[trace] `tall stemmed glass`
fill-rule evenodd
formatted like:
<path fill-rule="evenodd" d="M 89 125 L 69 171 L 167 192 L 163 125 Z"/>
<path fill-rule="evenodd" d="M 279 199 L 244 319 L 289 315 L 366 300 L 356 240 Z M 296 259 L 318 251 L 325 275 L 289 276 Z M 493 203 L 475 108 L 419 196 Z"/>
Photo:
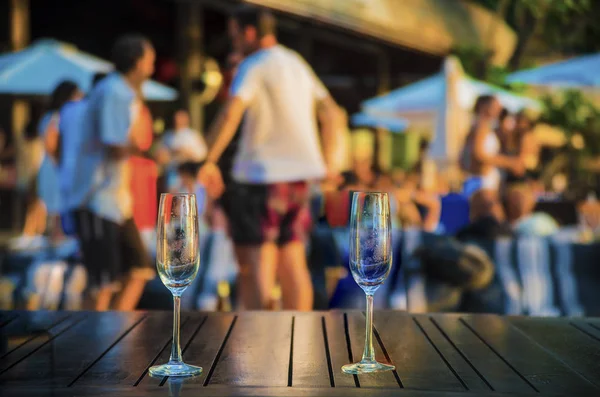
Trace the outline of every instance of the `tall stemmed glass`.
<path fill-rule="evenodd" d="M 350 230 L 350 268 L 354 279 L 366 294 L 367 307 L 366 318 L 366 336 L 364 352 L 361 361 L 353 364 L 344 365 L 342 369 L 344 373 L 355 374 L 394 370 L 394 366 L 376 362 L 372 340 L 373 334 L 373 295 L 389 274 L 392 262 L 392 249 L 391 226 L 389 199 L 387 193 L 377 193 L 355 192 L 352 199 Z"/>
<path fill-rule="evenodd" d="M 160 199 L 157 230 L 157 267 L 159 275 L 163 283 L 173 294 L 174 302 L 173 335 L 171 355 L 168 363 L 151 367 L 149 371 L 152 376 L 194 376 L 202 373 L 202 368 L 186 364 L 182 360 L 180 341 L 180 298 L 185 289 L 191 284 L 197 274 L 199 266 L 199 242 L 197 209 L 196 198 L 194 194 L 162 194 Z"/>

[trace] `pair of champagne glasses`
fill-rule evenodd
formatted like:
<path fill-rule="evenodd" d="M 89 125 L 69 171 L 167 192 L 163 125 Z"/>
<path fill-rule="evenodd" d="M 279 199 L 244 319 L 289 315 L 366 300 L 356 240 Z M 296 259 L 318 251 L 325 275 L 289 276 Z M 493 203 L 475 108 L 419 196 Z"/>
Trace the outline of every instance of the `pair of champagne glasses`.
<path fill-rule="evenodd" d="M 180 299 L 183 292 L 192 282 L 196 276 L 199 268 L 199 250 L 198 217 L 196 198 L 194 194 L 162 194 L 160 199 L 157 232 L 157 269 L 162 282 L 173 294 L 174 304 L 172 348 L 169 363 L 151 367 L 149 371 L 152 376 L 195 376 L 202 373 L 202 367 L 190 365 L 183 362 L 180 344 Z M 354 279 L 366 294 L 367 309 L 366 314 L 366 333 L 364 353 L 361 361 L 343 366 L 342 371 L 349 374 L 358 374 L 392 370 L 395 366 L 376 362 L 373 344 L 373 297 L 375 292 L 388 276 L 391 268 L 392 260 L 392 242 L 389 198 L 387 193 L 354 192 L 352 198 L 350 229 L 350 268 Z"/>

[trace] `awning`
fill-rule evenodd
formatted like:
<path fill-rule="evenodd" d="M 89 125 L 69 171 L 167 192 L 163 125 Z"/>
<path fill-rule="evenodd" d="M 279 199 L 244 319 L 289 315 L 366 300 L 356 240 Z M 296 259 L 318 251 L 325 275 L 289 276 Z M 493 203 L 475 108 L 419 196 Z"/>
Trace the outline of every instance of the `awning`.
<path fill-rule="evenodd" d="M 516 43 L 516 35 L 505 22 L 490 11 L 466 1 L 457 0 L 302 0 L 243 0 L 246 2 L 332 25 L 383 40 L 389 43 L 441 56 L 447 55 L 454 46 L 475 46 L 490 49 L 493 54 L 493 62 L 497 64 L 505 64 L 510 57 Z"/>

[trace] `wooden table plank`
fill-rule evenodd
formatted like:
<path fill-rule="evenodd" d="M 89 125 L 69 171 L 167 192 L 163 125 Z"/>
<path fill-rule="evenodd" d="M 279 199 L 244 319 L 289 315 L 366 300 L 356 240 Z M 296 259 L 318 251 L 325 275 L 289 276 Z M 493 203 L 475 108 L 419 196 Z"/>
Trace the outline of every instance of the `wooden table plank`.
<path fill-rule="evenodd" d="M 19 314 L 15 312 L 11 312 L 3 311 L 5 312 L 0 312 L 0 328 L 4 327 L 5 326 L 16 319 L 19 315 Z"/>
<path fill-rule="evenodd" d="M 73 316 L 66 313 L 38 312 L 30 312 L 23 315 L 0 332 L 3 338 L 6 337 L 8 341 L 8 351 L 0 357 L 0 374 L 8 370 L 41 348 L 63 332 L 84 318 L 79 316 Z"/>
<path fill-rule="evenodd" d="M 379 334 L 386 349 L 396 366 L 397 372 L 405 388 L 457 391 L 464 391 L 466 388 L 429 341 L 425 332 L 414 320 L 412 316 L 404 313 L 387 311 L 376 314 L 374 321 Z"/>
<path fill-rule="evenodd" d="M 537 390 L 545 394 L 567 394 L 578 395 L 585 393 L 600 392 L 590 383 L 563 363 L 548 353 L 524 334 L 512 326 L 504 319 L 497 316 L 487 315 L 480 315 L 463 317 L 463 321 L 486 342 L 488 346 L 499 354 Z"/>
<path fill-rule="evenodd" d="M 133 386 L 151 363 L 172 340 L 172 313 L 165 312 L 148 313 L 148 317 L 130 332 L 112 349 L 73 384 L 79 386 L 111 386 L 126 385 Z M 186 316 L 182 316 L 184 321 Z"/>
<path fill-rule="evenodd" d="M 28 385 L 34 380 L 38 386 L 66 387 L 87 371 L 91 365 L 112 347 L 127 332 L 144 318 L 143 313 L 123 313 L 115 312 L 89 313 L 81 312 L 73 316 L 74 321 L 78 316 L 87 316 L 84 320 L 77 323 L 58 335 L 48 343 L 0 376 L 0 381 L 4 385 Z"/>
<path fill-rule="evenodd" d="M 600 326 L 595 324 L 591 321 L 587 321 L 583 319 L 573 319 L 569 321 L 572 326 L 589 336 L 593 339 L 600 341 Z"/>
<path fill-rule="evenodd" d="M 593 383 L 596 387 L 600 387 L 600 342 L 578 330 L 563 319 L 521 318 L 522 317 L 509 318 L 510 322 L 524 332 L 540 345 L 570 367 L 572 369 Z"/>
<path fill-rule="evenodd" d="M 292 314 L 283 312 L 279 313 L 271 312 L 247 312 L 239 315 L 212 375 L 207 384 L 214 385 L 241 386 L 287 386 L 291 343 L 291 336 Z"/>
<path fill-rule="evenodd" d="M 361 312 L 353 311 L 346 313 L 347 325 L 350 338 L 354 362 L 360 361 L 364 350 L 365 334 L 365 317 Z M 392 371 L 383 372 L 358 376 L 360 387 L 401 387 Z M 378 341 L 374 336 L 373 341 L 376 358 L 378 362 L 388 363 L 389 361 L 385 356 Z M 375 320 L 381 314 L 375 313 Z"/>
<path fill-rule="evenodd" d="M 433 320 L 438 327 L 452 342 L 473 367 L 477 369 L 482 377 L 495 391 L 506 392 L 514 392 L 528 393 L 536 391 L 511 368 L 474 333 L 460 321 L 460 315 L 445 315 L 432 315 Z"/>
<path fill-rule="evenodd" d="M 206 314 L 198 313 L 182 313 L 182 317 L 186 320 L 181 324 L 180 337 L 180 342 L 182 350 L 182 355 L 184 362 L 188 362 L 192 365 L 201 365 L 206 372 L 205 366 L 198 361 L 197 358 L 190 355 L 188 349 L 193 337 L 203 328 L 207 318 Z M 171 352 L 172 332 L 172 317 L 169 329 L 171 330 L 168 342 L 164 344 L 159 354 L 152 360 L 147 363 L 147 367 L 138 374 L 138 378 L 132 385 L 142 387 L 151 385 L 156 386 L 162 385 L 167 378 L 159 377 L 153 377 L 149 375 L 147 371 L 150 366 L 155 365 L 163 364 L 169 361 Z"/>
<path fill-rule="evenodd" d="M 322 389 L 285 387 L 281 388 L 251 387 L 209 387 L 201 390 L 187 387 L 186 379 L 173 379 L 163 388 L 144 388 L 138 387 L 132 388 L 100 387 L 94 388 L 88 387 L 80 388 L 76 387 L 61 389 L 35 388 L 3 388 L 2 397 L 52 397 L 63 396 L 96 397 L 117 396 L 140 397 L 191 396 L 214 397 L 313 397 L 317 395 L 335 397 L 454 397 L 540 397 L 540 393 L 521 393 L 511 394 L 492 392 L 485 393 L 429 391 L 408 389 L 390 388 L 377 389 L 345 388 L 334 388 Z"/>
<path fill-rule="evenodd" d="M 350 357 L 348 349 L 349 341 L 346 336 L 346 332 L 344 322 L 344 313 L 335 311 L 324 313 L 324 318 L 331 361 L 331 366 L 334 382 L 334 386 L 338 388 L 343 387 L 356 387 L 358 382 L 358 377 L 346 374 L 341 371 L 342 366 L 354 360 Z M 358 354 L 363 354 L 362 351 Z"/>
<path fill-rule="evenodd" d="M 296 313 L 294 319 L 292 377 L 291 387 L 332 387 L 333 379 L 333 371 L 328 362 L 328 353 L 324 336 L 323 323 L 324 317 L 310 313 Z"/>
<path fill-rule="evenodd" d="M 2 396 L 41 395 L 47 389 L 55 395 L 103 396 L 112 394 L 148 396 L 185 393 L 219 396 L 308 396 L 312 395 L 355 396 L 465 396 L 600 395 L 600 319 L 585 318 L 575 319 L 506 318 L 489 315 L 409 315 L 392 311 L 375 313 L 377 334 L 374 340 L 378 359 L 390 358 L 398 368 L 397 378 L 390 372 L 356 377 L 341 373 L 341 365 L 361 359 L 364 340 L 364 316 L 361 312 L 293 313 L 261 313 L 225 314 L 183 313 L 182 340 L 185 361 L 205 367 L 202 376 L 183 380 L 153 379 L 145 375 L 149 364 L 166 362 L 170 353 L 171 313 L 7 312 L 2 318 L 18 317 L 0 330 L 0 338 L 5 338 L 5 352 L 0 354 L 0 385 Z M 7 338 L 23 334 L 19 340 Z M 353 361 L 349 356 L 350 345 Z"/>
<path fill-rule="evenodd" d="M 424 316 L 415 316 L 417 322 L 440 352 L 444 356 L 448 363 L 453 369 L 459 379 L 463 382 L 466 389 L 471 391 L 483 393 L 491 391 L 491 388 L 472 366 L 471 363 L 462 356 L 460 351 L 453 344 L 437 327 L 431 320 L 431 317 L 423 315 Z"/>
<path fill-rule="evenodd" d="M 230 336 L 233 331 L 233 327 L 237 327 L 236 323 L 237 321 L 236 316 L 232 314 L 227 313 L 223 314 L 215 314 L 209 315 L 206 322 L 201 328 L 199 333 L 195 336 L 186 350 L 186 354 L 192 364 L 198 365 L 203 367 L 203 373 L 199 376 L 188 379 L 185 384 L 192 385 L 203 385 L 207 382 L 207 378 L 213 374 L 220 359 L 219 353 L 222 352 Z"/>
<path fill-rule="evenodd" d="M 0 329 L 0 338 L 6 342 L 0 343 L 0 372 L 7 366 L 5 361 L 10 354 L 14 355 L 17 349 L 24 347 L 31 341 L 37 337 L 45 334 L 49 329 L 63 321 L 69 316 L 69 313 L 61 312 L 38 311 L 36 312 L 25 312 L 20 317 L 16 313 L 12 316 L 6 315 L 6 319 L 12 321 L 7 321 L 6 326 Z"/>

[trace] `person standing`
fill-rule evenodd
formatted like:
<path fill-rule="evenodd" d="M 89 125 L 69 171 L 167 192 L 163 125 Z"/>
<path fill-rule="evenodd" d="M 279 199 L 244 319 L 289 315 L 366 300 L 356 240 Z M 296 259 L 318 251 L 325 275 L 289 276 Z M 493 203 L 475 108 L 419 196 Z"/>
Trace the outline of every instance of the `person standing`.
<path fill-rule="evenodd" d="M 37 190 L 39 196 L 46 208 L 48 216 L 48 226 L 51 236 L 55 238 L 62 236 L 63 232 L 60 222 L 60 216 L 63 211 L 64 197 L 61 192 L 60 181 L 59 161 L 60 157 L 60 144 L 61 140 L 59 128 L 61 112 L 64 106 L 70 103 L 79 101 L 83 95 L 76 84 L 74 82 L 66 80 L 58 84 L 52 94 L 49 109 L 43 116 L 38 125 L 38 133 L 43 142 L 45 151 L 38 175 Z"/>
<path fill-rule="evenodd" d="M 61 109 L 59 114 L 58 129 L 59 140 L 57 160 L 60 184 L 60 189 L 63 203 L 62 214 L 62 224 L 65 232 L 69 235 L 75 234 L 75 221 L 74 210 L 76 209 L 71 202 L 72 198 L 71 193 L 76 188 L 73 184 L 73 178 L 77 165 L 77 154 L 81 147 L 82 129 L 84 128 L 86 111 L 88 102 L 87 97 L 77 100 L 72 100 L 66 103 Z M 107 74 L 103 73 L 96 73 L 92 79 L 91 90 Z"/>
<path fill-rule="evenodd" d="M 534 131 L 535 127 L 535 122 L 528 114 L 527 110 L 521 110 L 516 116 L 516 132 L 519 142 L 519 155 L 525 166 L 526 181 L 538 180 L 540 171 L 540 154 L 541 148 Z"/>
<path fill-rule="evenodd" d="M 465 182 L 466 193 L 470 195 L 479 190 L 490 190 L 498 192 L 500 187 L 501 179 L 500 169 L 505 169 L 515 174 L 519 175 L 524 172 L 523 165 L 518 156 L 507 156 L 501 154 L 501 142 L 493 128 L 493 124 L 497 122 L 501 109 L 500 102 L 492 95 L 483 95 L 478 98 L 475 105 L 475 121 L 467 136 L 461 159 L 463 168 L 472 176 Z"/>
<path fill-rule="evenodd" d="M 77 209 L 78 203 L 72 203 L 73 199 L 72 193 L 77 190 L 73 178 L 76 172 L 78 155 L 81 148 L 81 142 L 83 135 L 83 131 L 86 121 L 86 113 L 88 105 L 88 96 L 78 100 L 70 101 L 65 104 L 60 111 L 58 126 L 59 141 L 58 160 L 58 167 L 60 183 L 60 188 L 63 200 L 63 226 L 68 235 L 71 228 L 66 226 L 72 224 L 72 232 L 75 233 L 75 221 L 74 210 Z M 97 73 L 93 76 L 90 91 L 107 75 L 104 73 Z"/>
<path fill-rule="evenodd" d="M 77 211 L 77 233 L 82 241 L 84 259 L 88 272 L 89 284 L 96 289 L 95 310 L 108 310 L 114 293 L 121 290 L 115 306 L 116 310 L 132 310 L 136 308 L 146 282 L 155 276 L 151 260 L 145 250 L 138 230 L 133 219 L 133 215 L 129 159 L 131 153 L 135 151 L 134 123 L 139 120 L 140 102 L 135 94 L 141 91 L 142 83 L 153 74 L 155 53 L 150 41 L 140 35 L 130 35 L 119 38 L 113 48 L 112 58 L 116 71 L 104 78 L 89 94 L 84 127 L 81 138 L 81 148 L 77 154 L 73 183 L 72 199 Z"/>
<path fill-rule="evenodd" d="M 218 115 L 209 135 L 213 140 L 206 162 L 199 171 L 198 178 L 207 188 L 209 195 L 218 196 L 223 190 L 223 180 L 217 163 L 236 132 L 243 116 L 240 145 L 234 160 L 232 176 L 237 183 L 231 188 L 236 190 L 237 204 L 233 206 L 229 221 L 240 267 L 240 299 L 246 309 L 265 309 L 271 304 L 271 294 L 277 275 L 281 286 L 283 309 L 312 310 L 313 295 L 312 284 L 306 261 L 305 240 L 309 217 L 309 181 L 321 179 L 327 175 L 333 147 L 333 121 L 337 111 L 337 106 L 323 85 L 300 55 L 278 43 L 275 30 L 275 19 L 271 13 L 249 6 L 244 6 L 233 13 L 229 26 L 234 48 L 247 56 L 240 64 L 230 89 L 230 96 Z M 320 121 L 323 138 L 323 152 L 320 146 L 317 131 L 317 113 Z"/>

